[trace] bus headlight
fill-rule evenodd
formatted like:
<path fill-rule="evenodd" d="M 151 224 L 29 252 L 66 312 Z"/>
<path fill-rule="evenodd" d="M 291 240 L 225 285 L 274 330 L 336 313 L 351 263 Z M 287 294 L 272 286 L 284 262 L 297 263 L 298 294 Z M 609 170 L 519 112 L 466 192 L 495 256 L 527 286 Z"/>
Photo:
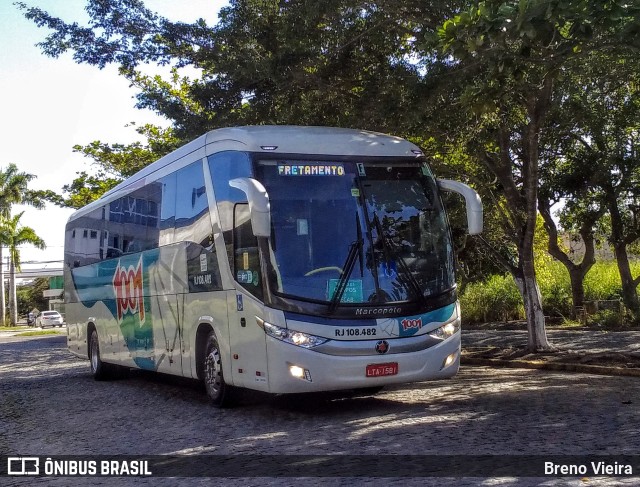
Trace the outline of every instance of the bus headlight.
<path fill-rule="evenodd" d="M 269 323 L 256 317 L 259 326 L 264 330 L 267 335 L 290 344 L 309 349 L 322 344 L 328 341 L 328 339 L 305 333 L 280 327 Z"/>
<path fill-rule="evenodd" d="M 449 338 L 459 331 L 460 329 L 461 322 L 460 318 L 456 318 L 456 319 L 428 333 L 431 336 L 443 340 Z"/>

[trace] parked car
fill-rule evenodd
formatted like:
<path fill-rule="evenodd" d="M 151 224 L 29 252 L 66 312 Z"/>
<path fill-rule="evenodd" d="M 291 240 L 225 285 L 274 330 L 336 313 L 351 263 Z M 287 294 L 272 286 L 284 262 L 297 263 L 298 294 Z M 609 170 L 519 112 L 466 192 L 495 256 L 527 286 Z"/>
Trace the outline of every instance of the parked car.
<path fill-rule="evenodd" d="M 36 325 L 44 329 L 47 326 L 58 326 L 62 327 L 64 321 L 62 317 L 58 311 L 44 311 L 36 318 Z"/>

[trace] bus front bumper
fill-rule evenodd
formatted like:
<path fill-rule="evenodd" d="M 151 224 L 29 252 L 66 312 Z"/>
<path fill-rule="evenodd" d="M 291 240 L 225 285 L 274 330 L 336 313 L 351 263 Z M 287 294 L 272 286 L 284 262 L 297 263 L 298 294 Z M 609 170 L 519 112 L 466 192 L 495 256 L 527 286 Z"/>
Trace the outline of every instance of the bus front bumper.
<path fill-rule="evenodd" d="M 414 352 L 393 354 L 381 354 L 362 356 L 339 356 L 325 354 L 292 345 L 268 336 L 267 341 L 268 373 L 269 392 L 274 393 L 299 393 L 351 389 L 363 388 L 449 378 L 455 375 L 459 368 L 461 344 L 459 331 L 453 336 L 430 348 Z M 370 342 L 373 351 L 376 342 L 375 340 Z"/>

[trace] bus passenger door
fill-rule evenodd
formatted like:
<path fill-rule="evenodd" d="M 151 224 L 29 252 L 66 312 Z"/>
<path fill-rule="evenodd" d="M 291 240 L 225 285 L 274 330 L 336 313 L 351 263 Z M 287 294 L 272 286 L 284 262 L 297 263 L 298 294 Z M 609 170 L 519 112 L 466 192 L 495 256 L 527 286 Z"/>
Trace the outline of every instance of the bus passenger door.
<path fill-rule="evenodd" d="M 182 355 L 181 312 L 181 308 L 176 295 L 160 295 L 153 298 L 155 302 L 152 306 L 154 309 L 154 345 L 155 351 L 154 355 L 156 371 L 169 374 L 178 375 L 182 375 Z"/>
<path fill-rule="evenodd" d="M 263 316 L 263 304 L 241 288 L 235 291 L 228 291 L 227 296 L 232 377 L 235 385 L 264 391 L 268 391 L 266 345 L 265 332 L 257 325 L 256 316 Z"/>
<path fill-rule="evenodd" d="M 184 266 L 180 264 L 184 259 L 183 252 L 180 245 L 173 245 L 160 249 L 158 259 L 153 269 L 150 273 L 150 288 L 154 290 L 154 295 L 150 296 L 153 325 L 154 361 L 156 371 L 176 375 L 182 375 L 182 330 L 184 310 L 184 302 L 185 276 Z"/>
<path fill-rule="evenodd" d="M 261 301 L 262 293 L 262 279 L 257 237 L 252 232 L 249 204 L 236 204 L 234 208 L 233 233 L 233 269 L 236 290 L 228 292 L 227 297 L 231 351 L 232 375 L 235 384 L 246 387 L 265 391 L 269 391 L 267 372 L 266 339 L 263 329 L 258 326 L 256 316 L 262 318 L 264 306 Z"/>

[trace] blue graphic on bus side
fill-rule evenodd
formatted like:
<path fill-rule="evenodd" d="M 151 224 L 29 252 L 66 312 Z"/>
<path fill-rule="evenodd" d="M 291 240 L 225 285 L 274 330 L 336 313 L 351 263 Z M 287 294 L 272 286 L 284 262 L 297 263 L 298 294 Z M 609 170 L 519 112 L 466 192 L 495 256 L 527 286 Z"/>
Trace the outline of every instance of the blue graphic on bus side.
<path fill-rule="evenodd" d="M 149 270 L 159 259 L 159 249 L 133 254 L 72 270 L 73 279 L 78 296 L 83 305 L 88 308 L 92 307 L 98 302 L 104 303 L 117 322 L 126 345 L 136 365 L 142 369 L 155 370 L 153 323 L 149 295 Z"/>

